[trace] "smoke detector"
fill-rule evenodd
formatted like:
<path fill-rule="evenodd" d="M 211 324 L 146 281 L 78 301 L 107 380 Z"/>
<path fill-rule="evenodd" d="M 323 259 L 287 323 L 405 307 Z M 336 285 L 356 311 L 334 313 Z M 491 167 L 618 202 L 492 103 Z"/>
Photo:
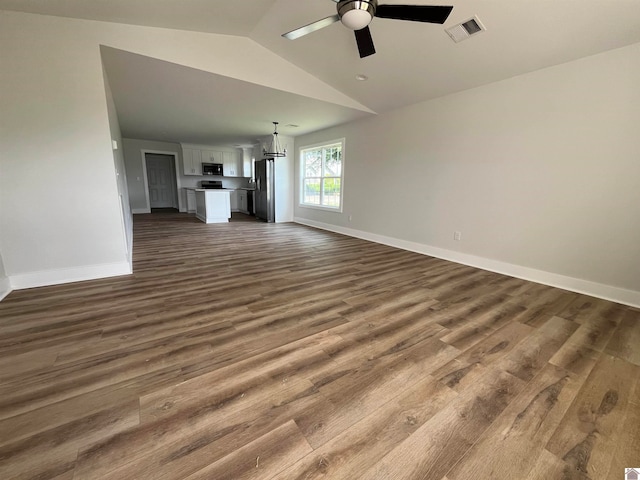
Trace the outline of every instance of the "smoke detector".
<path fill-rule="evenodd" d="M 486 30 L 476 15 L 474 17 L 466 21 L 452 27 L 445 29 L 446 33 L 451 37 L 453 41 L 457 43 L 470 37 L 478 34 Z"/>

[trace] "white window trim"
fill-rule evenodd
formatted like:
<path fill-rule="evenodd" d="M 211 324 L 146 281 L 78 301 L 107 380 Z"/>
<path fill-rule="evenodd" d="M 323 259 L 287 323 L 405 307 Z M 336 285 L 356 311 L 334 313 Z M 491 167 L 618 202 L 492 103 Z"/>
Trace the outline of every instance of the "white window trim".
<path fill-rule="evenodd" d="M 298 206 L 301 208 L 306 208 L 319 210 L 338 213 L 342 213 L 344 204 L 344 189 L 345 167 L 345 138 L 341 138 L 339 139 L 329 140 L 310 145 L 302 146 L 298 149 L 299 182 L 299 187 Z M 341 167 L 340 186 L 340 204 L 339 208 L 319 205 L 315 205 L 303 203 L 304 193 L 304 169 L 302 151 L 337 144 L 341 144 L 342 163 Z"/>

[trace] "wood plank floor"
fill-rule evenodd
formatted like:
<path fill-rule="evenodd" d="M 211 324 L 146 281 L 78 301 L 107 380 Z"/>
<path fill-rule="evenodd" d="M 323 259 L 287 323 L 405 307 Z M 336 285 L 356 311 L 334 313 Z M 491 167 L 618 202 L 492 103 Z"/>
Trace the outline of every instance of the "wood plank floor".
<path fill-rule="evenodd" d="M 183 213 L 135 216 L 134 275 L 124 277 L 12 292 L 0 305 L 0 479 L 434 479 L 622 479 L 625 467 L 640 466 L 640 310 L 432 258 L 298 225 L 246 222 L 208 226 Z"/>

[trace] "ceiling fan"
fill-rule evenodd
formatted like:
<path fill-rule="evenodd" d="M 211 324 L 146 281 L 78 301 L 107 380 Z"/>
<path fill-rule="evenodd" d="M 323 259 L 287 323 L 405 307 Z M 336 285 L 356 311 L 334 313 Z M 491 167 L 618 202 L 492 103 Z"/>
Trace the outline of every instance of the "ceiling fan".
<path fill-rule="evenodd" d="M 401 5 L 378 5 L 378 0 L 333 0 L 337 5 L 337 14 L 325 18 L 286 33 L 281 36 L 293 40 L 323 28 L 339 21 L 348 28 L 354 30 L 356 41 L 361 58 L 373 55 L 375 51 L 371 34 L 368 25 L 374 17 L 441 24 L 446 21 L 453 8 L 452 6 Z"/>

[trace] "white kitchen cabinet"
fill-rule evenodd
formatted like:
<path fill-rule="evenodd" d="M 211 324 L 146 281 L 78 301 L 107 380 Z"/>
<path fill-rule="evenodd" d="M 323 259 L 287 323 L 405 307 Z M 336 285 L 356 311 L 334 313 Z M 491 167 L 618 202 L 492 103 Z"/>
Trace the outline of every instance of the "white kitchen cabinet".
<path fill-rule="evenodd" d="M 247 191 L 245 190 L 238 190 L 238 210 L 243 213 L 248 214 Z"/>
<path fill-rule="evenodd" d="M 252 165 L 253 148 L 243 147 L 242 152 L 241 158 L 239 161 L 239 163 L 242 167 L 240 176 L 247 178 L 253 178 Z"/>
<path fill-rule="evenodd" d="M 231 215 L 230 209 L 229 194 L 229 190 L 216 190 L 212 189 L 206 190 L 198 189 L 195 191 L 196 199 L 196 218 L 206 223 L 224 223 L 228 222 Z"/>
<path fill-rule="evenodd" d="M 186 188 L 187 212 L 190 213 L 195 213 L 196 211 L 196 204 L 195 189 L 190 188 Z"/>
<path fill-rule="evenodd" d="M 241 177 L 245 176 L 245 168 L 243 156 L 239 155 L 238 151 L 229 151 L 219 150 L 214 146 L 210 147 L 197 145 L 190 145 L 182 144 L 183 153 L 184 175 L 202 175 L 202 163 L 214 163 L 223 165 L 223 175 L 229 177 Z"/>
<path fill-rule="evenodd" d="M 187 148 L 183 148 L 183 162 L 184 170 L 183 168 L 184 175 L 202 175 L 202 160 L 201 151 L 197 149 Z"/>
<path fill-rule="evenodd" d="M 215 163 L 222 164 L 224 163 L 223 156 L 223 151 L 208 149 L 201 150 L 202 154 L 202 163 Z"/>
<path fill-rule="evenodd" d="M 224 151 L 226 152 L 222 152 L 223 158 L 223 170 L 224 176 L 231 177 L 237 177 L 242 176 L 242 168 L 239 169 L 238 161 L 239 157 L 236 152 L 228 152 Z"/>
<path fill-rule="evenodd" d="M 232 212 L 238 212 L 239 210 L 238 194 L 239 190 L 231 190 L 230 193 L 230 207 Z"/>

